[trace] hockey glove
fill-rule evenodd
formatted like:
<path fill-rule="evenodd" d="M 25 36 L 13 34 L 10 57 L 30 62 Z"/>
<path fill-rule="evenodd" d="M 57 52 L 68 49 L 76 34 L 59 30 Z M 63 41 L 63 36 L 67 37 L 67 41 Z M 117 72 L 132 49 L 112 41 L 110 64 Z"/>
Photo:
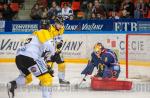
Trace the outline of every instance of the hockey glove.
<path fill-rule="evenodd" d="M 57 43 L 56 48 L 59 49 L 61 48 L 63 44 L 63 40 L 61 40 L 61 41 Z"/>

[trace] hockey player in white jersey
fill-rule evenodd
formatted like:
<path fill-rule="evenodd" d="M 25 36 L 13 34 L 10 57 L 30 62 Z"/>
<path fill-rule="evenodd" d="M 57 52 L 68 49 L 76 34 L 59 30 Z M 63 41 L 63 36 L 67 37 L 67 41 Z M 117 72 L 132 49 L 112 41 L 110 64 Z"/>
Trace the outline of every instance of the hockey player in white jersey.
<path fill-rule="evenodd" d="M 50 25 L 48 21 L 47 20 L 43 20 L 42 23 L 41 28 L 42 29 L 34 32 L 33 33 L 30 38 L 28 38 L 24 45 L 19 48 L 17 52 L 17 55 L 15 61 L 18 69 L 20 70 L 21 74 L 14 80 L 9 82 L 7 85 L 8 90 L 8 94 L 10 98 L 14 98 L 14 96 L 15 92 L 14 92 L 17 87 L 17 85 L 24 85 L 28 84 L 32 81 L 32 77 L 31 73 L 35 76 L 40 80 L 40 84 L 42 87 L 42 94 L 43 98 L 51 98 L 51 92 L 50 88 L 52 85 L 52 77 L 50 73 L 49 72 L 48 67 L 46 63 L 42 57 L 43 55 L 43 53 L 48 55 L 49 58 L 55 54 L 55 44 L 53 38 L 58 35 L 53 35 L 51 31 L 49 31 L 49 27 Z M 61 28 L 61 25 L 60 26 Z"/>

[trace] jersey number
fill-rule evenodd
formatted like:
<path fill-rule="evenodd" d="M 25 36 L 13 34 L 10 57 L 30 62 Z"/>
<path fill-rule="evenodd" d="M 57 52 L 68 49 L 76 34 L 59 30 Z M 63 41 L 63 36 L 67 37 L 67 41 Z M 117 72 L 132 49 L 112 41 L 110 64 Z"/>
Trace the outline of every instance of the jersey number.
<path fill-rule="evenodd" d="M 30 43 L 32 39 L 33 38 L 28 38 L 27 40 L 26 38 L 25 45 Z"/>

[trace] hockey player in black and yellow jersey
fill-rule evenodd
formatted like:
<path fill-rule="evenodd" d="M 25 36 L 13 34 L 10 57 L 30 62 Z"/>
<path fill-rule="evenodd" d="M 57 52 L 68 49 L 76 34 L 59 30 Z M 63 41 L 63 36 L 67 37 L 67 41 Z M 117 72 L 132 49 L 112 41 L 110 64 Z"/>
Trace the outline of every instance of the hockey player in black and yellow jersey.
<path fill-rule="evenodd" d="M 45 98 L 51 98 L 51 88 L 50 88 L 52 85 L 52 77 L 49 73 L 48 67 L 44 59 L 43 58 L 43 53 L 45 53 L 49 55 L 49 58 L 53 57 L 55 54 L 56 48 L 53 38 L 57 35 L 53 35 L 49 30 L 50 25 L 47 20 L 42 20 L 42 22 L 41 29 L 37 31 L 33 32 L 33 34 L 31 34 L 30 38 L 27 39 L 23 46 L 22 46 L 17 50 L 17 54 L 15 62 L 16 62 L 17 67 L 20 71 L 21 73 L 15 80 L 11 81 L 7 84 L 8 92 L 8 94 L 10 98 L 14 98 L 14 92 L 17 87 L 17 85 L 26 85 L 32 82 L 32 77 L 31 73 L 35 76 L 40 80 L 40 84 L 42 87 L 42 97 Z"/>
<path fill-rule="evenodd" d="M 61 52 L 61 48 L 63 43 L 63 39 L 62 36 L 64 32 L 64 23 L 63 18 L 59 17 L 60 18 L 56 18 L 54 22 L 55 22 L 53 26 L 52 24 L 49 29 L 50 32 L 54 34 L 52 35 L 56 36 L 54 37 L 54 41 L 56 45 L 56 50 L 55 55 L 51 58 L 52 59 L 48 61 L 48 65 L 53 66 L 53 64 L 55 61 L 58 65 L 58 76 L 60 85 L 66 85 L 70 84 L 70 82 L 65 80 L 65 68 L 66 68 L 63 56 Z"/>

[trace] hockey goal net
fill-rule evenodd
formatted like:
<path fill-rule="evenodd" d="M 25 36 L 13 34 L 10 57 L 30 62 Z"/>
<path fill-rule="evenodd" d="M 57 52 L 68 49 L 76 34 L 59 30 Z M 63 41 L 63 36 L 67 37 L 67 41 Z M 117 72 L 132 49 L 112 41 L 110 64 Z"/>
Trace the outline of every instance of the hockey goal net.
<path fill-rule="evenodd" d="M 133 79 L 150 79 L 150 34 L 127 34 L 126 37 L 126 78 Z"/>

